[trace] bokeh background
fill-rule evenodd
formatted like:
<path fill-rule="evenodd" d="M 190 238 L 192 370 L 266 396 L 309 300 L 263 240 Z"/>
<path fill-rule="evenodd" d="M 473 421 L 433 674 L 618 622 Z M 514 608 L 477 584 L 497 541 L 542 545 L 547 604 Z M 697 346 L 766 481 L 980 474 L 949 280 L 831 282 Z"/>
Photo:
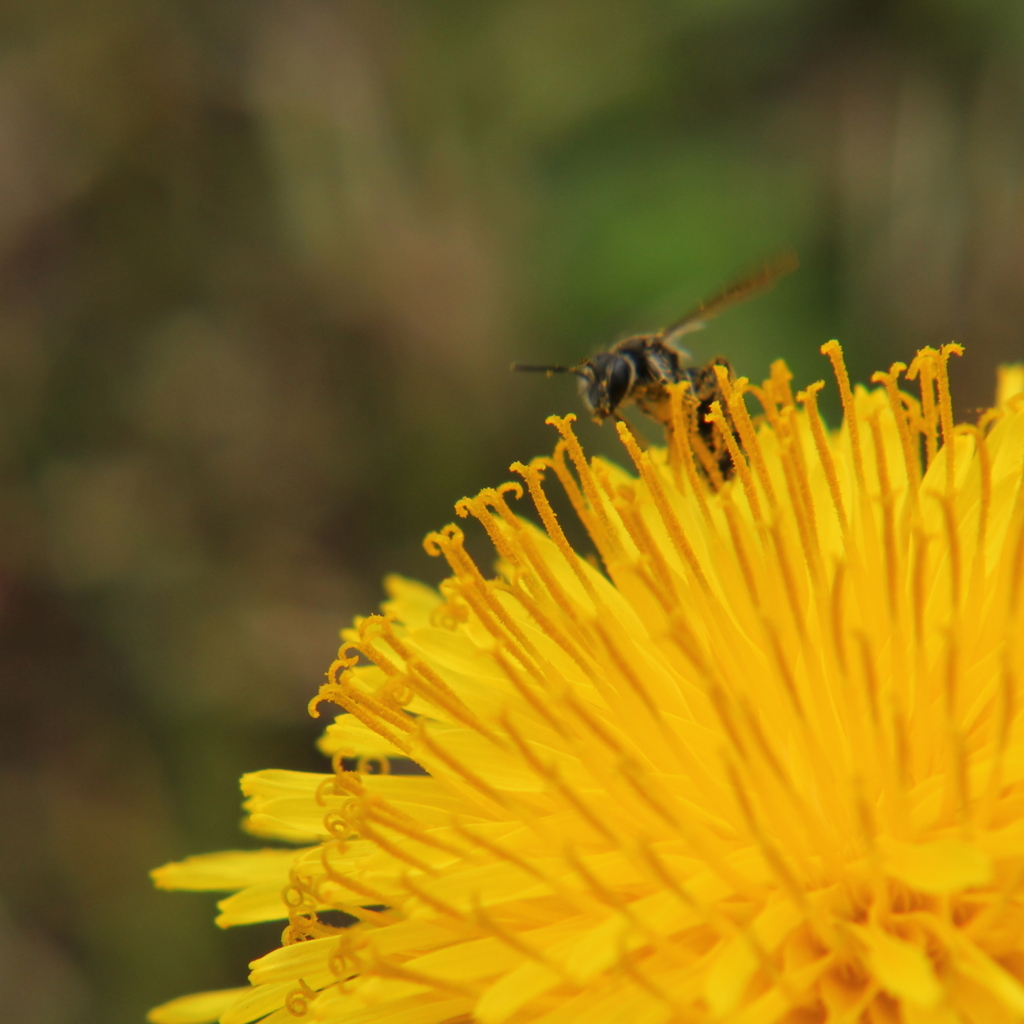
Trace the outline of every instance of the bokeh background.
<path fill-rule="evenodd" d="M 238 774 L 265 766 L 322 769 L 306 707 L 350 617 L 376 608 L 384 571 L 440 579 L 419 542 L 462 495 L 507 478 L 510 461 L 551 450 L 544 415 L 578 408 L 572 380 L 509 374 L 509 360 L 575 360 L 627 332 L 659 326 L 759 259 L 793 246 L 804 265 L 772 294 L 731 312 L 692 341 L 697 359 L 723 353 L 755 380 L 784 355 L 801 383 L 826 375 L 819 344 L 838 336 L 858 379 L 923 345 L 959 340 L 969 349 L 953 370 L 960 414 L 989 401 L 997 362 L 1024 357 L 1024 7 L 1016 0 L 1 0 L 0 5 L 0 993 L 0 1016 L 13 1024 L 138 1024 L 147 1006 L 187 991 L 244 983 L 246 961 L 276 945 L 279 926 L 216 931 L 211 896 L 152 892 L 146 869 L 193 852 L 255 844 L 238 832 Z M 619 458 L 611 432 L 583 424 L 587 447 Z"/>

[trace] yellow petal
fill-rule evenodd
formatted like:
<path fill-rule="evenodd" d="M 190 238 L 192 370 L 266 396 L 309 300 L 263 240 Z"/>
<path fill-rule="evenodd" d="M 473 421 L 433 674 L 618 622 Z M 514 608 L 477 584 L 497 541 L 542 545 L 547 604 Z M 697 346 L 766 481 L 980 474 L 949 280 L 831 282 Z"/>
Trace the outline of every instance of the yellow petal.
<path fill-rule="evenodd" d="M 906 942 L 875 926 L 847 925 L 849 929 L 863 942 L 867 950 L 867 959 L 871 972 L 885 990 L 893 996 L 926 1008 L 936 1006 L 943 997 L 943 989 L 936 976 L 930 960 L 919 947 Z"/>
<path fill-rule="evenodd" d="M 986 989 L 1002 1003 L 1019 1015 L 1024 1015 L 1024 984 L 993 960 L 976 946 L 958 935 L 955 947 L 955 965 L 958 972 L 978 983 Z"/>
<path fill-rule="evenodd" d="M 325 970 L 329 956 L 338 946 L 338 935 L 332 935 L 327 937 L 293 944 L 279 948 L 251 963 L 250 981 L 252 985 L 263 985 L 305 977 Z"/>
<path fill-rule="evenodd" d="M 322 821 L 331 807 L 319 804 L 316 799 L 318 787 L 332 776 L 322 774 L 284 770 L 266 770 L 244 774 L 240 781 L 242 792 L 248 798 L 243 805 L 249 816 L 244 823 L 246 830 L 255 835 L 295 842 L 307 843 L 323 838 L 329 834 Z"/>
<path fill-rule="evenodd" d="M 328 726 L 323 736 L 318 740 L 317 745 L 321 752 L 329 756 L 341 752 L 343 756 L 362 757 L 405 757 L 404 753 L 381 737 L 352 715 L 347 713 L 338 716 L 332 724 Z"/>
<path fill-rule="evenodd" d="M 978 1021 L 988 1024 L 1019 1024 L 1021 1016 L 1011 1010 L 986 987 L 974 979 L 954 971 L 950 976 L 949 983 L 951 998 L 966 1020 L 971 1022 Z"/>
<path fill-rule="evenodd" d="M 691 907 L 683 905 L 672 893 L 659 892 L 636 900 L 628 905 L 629 919 L 617 913 L 587 930 L 583 921 L 575 924 L 579 936 L 564 963 L 567 972 L 578 985 L 585 985 L 620 960 L 624 954 L 648 945 L 652 933 L 668 936 L 686 927 L 692 926 L 700 920 Z"/>
<path fill-rule="evenodd" d="M 906 843 L 882 836 L 877 842 L 883 857 L 883 869 L 892 876 L 921 891 L 934 894 L 954 893 L 990 882 L 992 875 L 992 863 L 988 856 L 976 847 L 956 839 L 946 839 L 924 843 Z"/>
<path fill-rule="evenodd" d="M 494 937 L 490 937 L 472 941 L 462 942 L 445 949 L 438 950 L 413 959 L 406 964 L 409 968 L 426 975 L 461 982 L 488 978 L 513 968 L 524 960 L 524 955 Z"/>
<path fill-rule="evenodd" d="M 772 1024 L 785 1017 L 792 1008 L 792 996 L 798 997 L 812 986 L 832 963 L 831 958 L 826 956 L 787 973 L 785 991 L 778 987 L 773 987 L 736 1012 L 730 1019 L 730 1024 Z"/>
<path fill-rule="evenodd" d="M 533 999 L 559 984 L 562 980 L 561 975 L 543 964 L 531 960 L 525 962 L 505 975 L 495 984 L 491 986 L 477 1004 L 474 1018 L 481 1024 L 500 1024 Z"/>
<path fill-rule="evenodd" d="M 1015 412 L 1006 414 L 994 425 L 986 441 L 992 457 L 993 517 L 998 519 L 1000 511 L 1007 516 L 1013 504 L 1017 486 L 1021 475 L 1021 452 L 1024 441 L 1024 409 L 1019 409 Z M 999 500 L 1001 483 L 1006 485 Z"/>
<path fill-rule="evenodd" d="M 405 920 L 392 925 L 376 929 L 366 935 L 367 944 L 377 955 L 388 956 L 398 953 L 409 954 L 447 945 L 452 942 L 453 936 L 450 927 L 430 921 Z"/>
<path fill-rule="evenodd" d="M 236 1001 L 251 990 L 248 986 L 240 988 L 202 992 L 180 997 L 163 1004 L 149 1011 L 146 1019 L 152 1024 L 212 1024 Z"/>
<path fill-rule="evenodd" d="M 427 825 L 450 823 L 453 814 L 464 815 L 466 806 L 458 797 L 432 777 L 412 775 L 365 775 L 362 780 L 364 789 L 386 799 L 390 805 L 414 817 L 421 823 Z"/>
<path fill-rule="evenodd" d="M 325 838 L 329 834 L 323 824 L 323 819 L 326 809 L 299 798 L 275 801 L 269 811 L 251 812 L 242 824 L 243 829 L 250 834 L 261 839 L 275 839 L 286 842 L 305 844 Z"/>
<path fill-rule="evenodd" d="M 761 955 L 771 955 L 783 939 L 804 916 L 789 900 L 776 903 L 765 910 L 748 926 L 749 934 L 738 935 L 725 944 L 707 977 L 704 992 L 713 1013 L 724 1016 L 738 1005 L 761 960 Z"/>
<path fill-rule="evenodd" d="M 448 753 L 461 764 L 472 766 L 472 770 L 498 790 L 517 792 L 543 792 L 549 784 L 527 764 L 513 753 L 501 750 L 478 732 L 471 729 L 434 723 L 428 730 L 430 736 L 440 742 Z M 431 766 L 437 776 L 443 772 L 443 765 Z"/>
<path fill-rule="evenodd" d="M 1024 852 L 1024 821 L 1015 821 L 1003 828 L 991 830 L 980 830 L 975 833 L 975 840 L 980 848 L 992 858 L 996 860 L 1020 857 Z M 1005 780 L 1010 773 L 1004 769 L 1003 776 Z"/>
<path fill-rule="evenodd" d="M 947 1005 L 940 1005 L 929 1008 L 920 1007 L 908 1002 L 901 1005 L 901 1012 L 902 1024 L 962 1024 L 964 1018 L 957 1013 Z"/>
<path fill-rule="evenodd" d="M 1003 406 L 1012 398 L 1024 392 L 1024 364 L 1019 363 L 1015 364 L 1002 365 L 997 368 L 996 406 Z"/>
<path fill-rule="evenodd" d="M 385 613 L 394 616 L 397 621 L 410 629 L 430 625 L 433 614 L 442 604 L 442 599 L 436 590 L 420 582 L 395 574 L 385 577 L 384 585 L 390 599 L 382 605 Z"/>
<path fill-rule="evenodd" d="M 248 1024 L 273 1011 L 283 1007 L 289 993 L 299 987 L 295 979 L 281 983 L 249 988 L 221 1015 L 220 1024 Z"/>
<path fill-rule="evenodd" d="M 157 888 L 169 890 L 208 891 L 234 891 L 258 884 L 274 884 L 281 888 L 287 883 L 288 874 L 296 859 L 304 850 L 280 850 L 265 849 L 253 851 L 227 851 L 190 857 L 181 862 L 173 862 L 149 872 Z"/>
<path fill-rule="evenodd" d="M 733 1019 L 734 1024 L 773 1024 L 785 1015 L 791 1008 L 791 1004 L 788 998 L 777 989 L 773 988 L 764 993 L 747 1006 L 742 1009 Z"/>
<path fill-rule="evenodd" d="M 469 1019 L 468 1013 L 472 1008 L 472 1000 L 466 997 L 437 996 L 433 994 L 409 996 L 396 1002 L 371 1006 L 365 1006 L 347 994 L 336 994 L 337 990 L 329 990 L 312 1004 L 311 1016 L 317 1021 L 328 1021 L 332 1024 L 411 1024 L 452 1024 Z M 296 1024 L 304 1024 L 309 1018 L 293 1018 Z"/>
<path fill-rule="evenodd" d="M 296 796 L 314 796 L 319 786 L 333 776 L 325 774 L 279 769 L 269 769 L 244 774 L 239 783 L 244 795 L 252 799 L 271 799 Z"/>
<path fill-rule="evenodd" d="M 220 927 L 224 928 L 267 921 L 281 920 L 287 917 L 287 908 L 282 898 L 283 885 L 265 885 L 250 887 L 217 902 L 217 907 L 220 912 L 214 922 Z"/>

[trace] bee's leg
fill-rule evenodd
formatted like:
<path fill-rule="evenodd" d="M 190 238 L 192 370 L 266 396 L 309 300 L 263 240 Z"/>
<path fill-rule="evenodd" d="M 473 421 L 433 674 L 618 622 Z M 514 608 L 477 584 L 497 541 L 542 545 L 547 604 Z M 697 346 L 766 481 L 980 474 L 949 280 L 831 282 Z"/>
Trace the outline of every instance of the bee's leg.
<path fill-rule="evenodd" d="M 618 422 L 624 424 L 635 442 L 641 451 L 645 451 L 649 446 L 649 442 L 636 429 L 627 419 L 617 412 L 614 412 L 610 415 Z"/>

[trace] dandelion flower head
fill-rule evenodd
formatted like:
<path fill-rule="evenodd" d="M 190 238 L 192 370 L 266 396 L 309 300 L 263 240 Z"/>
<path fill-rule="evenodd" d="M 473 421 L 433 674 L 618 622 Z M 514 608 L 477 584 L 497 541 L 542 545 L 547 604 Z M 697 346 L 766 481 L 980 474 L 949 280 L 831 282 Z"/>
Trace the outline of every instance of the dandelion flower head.
<path fill-rule="evenodd" d="M 837 343 L 822 347 L 832 362 L 845 415 L 841 430 L 828 431 L 816 410 L 821 381 L 794 395 L 781 361 L 760 388 L 721 373 L 722 398 L 710 411 L 736 470 L 725 481 L 692 426 L 685 385 L 672 388 L 667 448 L 645 450 L 619 425 L 633 470 L 585 457 L 568 417 L 549 420 L 561 435 L 552 457 L 512 466 L 518 480 L 458 502 L 458 516 L 481 523 L 498 555 L 493 577 L 468 556 L 458 524 L 429 535 L 425 546 L 452 567 L 440 590 L 392 577 L 383 613 L 356 621 L 311 708 L 315 715 L 331 701 L 343 709 L 320 742 L 334 769 L 323 774 L 265 770 L 242 778 L 250 833 L 293 846 L 199 856 L 154 872 L 158 886 L 233 892 L 219 904 L 222 926 L 284 919 L 282 946 L 251 964 L 250 987 L 181 998 L 151 1012 L 156 1024 L 296 1024 L 658 1024 L 723 1021 L 733 1024 L 994 1024 L 1024 1020 L 1024 721 L 1020 696 L 1024 570 L 1024 370 L 1004 369 L 996 405 L 975 424 L 954 425 L 946 367 L 957 346 L 929 349 L 852 390 Z M 559 487 L 590 536 L 595 555 L 574 551 L 548 498 Z M 427 775 L 388 773 L 394 759 L 412 759 Z"/>

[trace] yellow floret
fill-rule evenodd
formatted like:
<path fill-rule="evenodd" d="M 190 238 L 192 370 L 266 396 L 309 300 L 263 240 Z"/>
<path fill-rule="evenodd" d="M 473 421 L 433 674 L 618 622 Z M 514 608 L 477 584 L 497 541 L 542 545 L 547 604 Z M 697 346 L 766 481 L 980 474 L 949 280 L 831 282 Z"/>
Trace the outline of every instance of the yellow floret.
<path fill-rule="evenodd" d="M 332 759 L 331 773 L 258 772 L 243 779 L 251 833 L 305 844 L 303 849 L 196 857 L 155 874 L 163 887 L 236 890 L 221 904 L 225 922 L 287 917 L 282 947 L 252 965 L 251 990 L 188 997 L 152 1012 L 157 1024 L 322 1022 L 326 1024 L 666 1024 L 670 1022 L 983 1024 L 1024 1020 L 1024 719 L 1020 711 L 1024 569 L 1024 369 L 1002 372 L 997 405 L 976 424 L 954 425 L 946 364 L 960 346 L 929 349 L 875 377 L 876 389 L 851 388 L 837 343 L 823 346 L 834 367 L 846 419 L 830 433 L 817 413 L 818 381 L 794 397 L 781 362 L 760 388 L 721 374 L 722 397 L 710 411 L 733 455 L 734 476 L 720 481 L 693 457 L 684 385 L 675 386 L 667 448 L 641 451 L 628 429 L 619 432 L 636 474 L 583 454 L 569 417 L 551 419 L 561 437 L 553 457 L 511 467 L 521 480 L 458 502 L 457 515 L 483 525 L 498 554 L 497 576 L 488 578 L 466 553 L 462 528 L 451 524 L 425 542 L 453 571 L 438 591 L 392 576 L 383 614 L 356 621 L 312 708 L 330 700 L 344 709 L 319 744 Z M 554 477 L 591 538 L 593 553 L 574 551 L 547 496 Z M 540 527 L 511 507 L 529 493 Z M 427 775 L 386 774 L 411 759 Z M 917 382 L 919 398 L 900 390 L 902 376 Z"/>

